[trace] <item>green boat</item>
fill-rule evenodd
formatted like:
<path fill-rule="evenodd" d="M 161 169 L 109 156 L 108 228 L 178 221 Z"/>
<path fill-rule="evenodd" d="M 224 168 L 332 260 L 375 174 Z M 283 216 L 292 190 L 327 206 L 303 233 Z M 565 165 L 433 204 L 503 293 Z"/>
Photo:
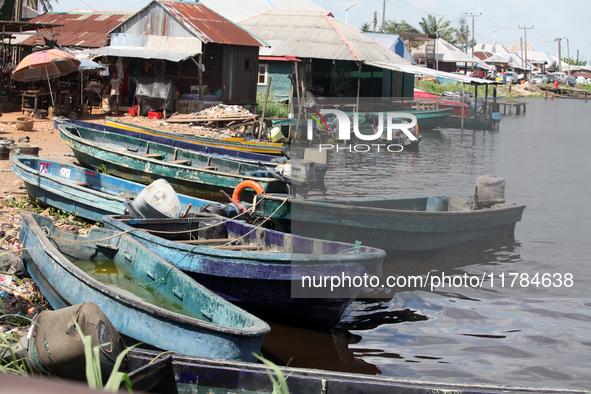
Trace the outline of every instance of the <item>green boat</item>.
<path fill-rule="evenodd" d="M 287 193 L 287 186 L 284 181 L 274 178 L 270 171 L 262 170 L 259 166 L 230 159 L 212 156 L 182 149 L 172 146 L 88 128 L 63 124 L 59 126 L 60 136 L 65 143 L 70 146 L 79 162 L 85 166 L 112 175 L 139 183 L 148 184 L 160 178 L 166 179 L 178 192 L 198 197 L 215 195 L 219 197 L 220 189 L 230 193 L 242 182 L 248 180 L 256 182 L 268 193 Z"/>
<path fill-rule="evenodd" d="M 464 242 L 481 240 L 513 234 L 516 223 L 521 220 L 525 205 L 513 203 L 499 203 L 486 208 L 475 209 L 466 201 L 458 197 L 446 196 L 359 201 L 308 200 L 279 195 L 265 195 L 258 199 L 257 211 L 262 217 L 270 218 L 276 229 L 309 237 L 353 243 L 359 241 L 364 245 L 388 250 L 409 251 L 424 251 L 450 247 Z"/>

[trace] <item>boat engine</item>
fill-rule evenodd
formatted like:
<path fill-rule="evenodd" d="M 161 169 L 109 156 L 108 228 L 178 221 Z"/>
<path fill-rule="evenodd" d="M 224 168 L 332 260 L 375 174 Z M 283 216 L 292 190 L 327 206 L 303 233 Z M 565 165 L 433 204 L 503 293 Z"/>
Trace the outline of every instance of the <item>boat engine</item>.
<path fill-rule="evenodd" d="M 496 204 L 501 204 L 505 202 L 505 179 L 495 175 L 484 175 L 478 177 L 476 181 L 475 198 L 475 203 L 479 204 L 482 207 L 490 207 Z"/>

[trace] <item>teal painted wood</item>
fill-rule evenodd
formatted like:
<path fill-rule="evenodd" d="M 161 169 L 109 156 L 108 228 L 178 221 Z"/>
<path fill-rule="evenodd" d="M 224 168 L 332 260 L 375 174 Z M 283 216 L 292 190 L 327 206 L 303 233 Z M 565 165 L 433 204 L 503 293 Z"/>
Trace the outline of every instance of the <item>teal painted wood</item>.
<path fill-rule="evenodd" d="M 318 201 L 293 199 L 276 212 L 272 220 L 283 231 L 290 231 L 310 237 L 347 242 L 362 241 L 362 244 L 388 250 L 420 251 L 444 248 L 466 242 L 513 234 L 516 222 L 521 220 L 525 204 L 500 204 L 492 208 L 476 210 L 440 211 L 426 211 L 428 197 L 421 198 L 363 201 Z M 279 207 L 286 197 L 266 195 L 261 201 L 261 215 L 266 218 Z M 445 197 L 448 202 L 455 198 Z"/>
<path fill-rule="evenodd" d="M 13 172 L 24 182 L 29 196 L 51 206 L 83 218 L 101 223 L 103 215 L 125 214 L 124 200 L 132 199 L 147 186 L 83 168 L 37 157 L 12 154 L 11 159 Z M 207 204 L 219 204 L 212 201 L 201 199 L 180 194 L 177 194 L 184 210 L 191 203 L 191 211 L 196 212 L 203 206 Z M 232 208 L 226 206 L 230 217 L 236 211 Z"/>
<path fill-rule="evenodd" d="M 224 300 L 176 269 L 129 236 L 108 230 L 93 228 L 88 236 L 79 236 L 55 230 L 51 219 L 23 211 L 23 219 L 19 235 L 23 243 L 23 255 L 29 272 L 52 306 L 57 309 L 87 301 L 92 301 L 98 304 L 119 332 L 130 337 L 161 349 L 205 357 L 232 360 L 254 361 L 253 351 L 258 355 L 265 335 L 271 330 L 265 322 Z M 186 315 L 179 314 L 145 302 L 131 293 L 100 283 L 73 264 L 70 260 L 111 259 L 124 265 L 146 284 L 167 275 L 166 280 L 154 285 L 185 308 Z M 89 241 L 82 243 L 74 243 L 69 241 Z M 44 230 L 52 237 L 48 238 Z"/>
<path fill-rule="evenodd" d="M 76 126 L 59 125 L 60 136 L 65 143 L 70 146 L 79 162 L 91 168 L 106 170 L 109 174 L 133 181 L 148 184 L 158 178 L 164 178 L 179 192 L 197 196 L 201 192 L 218 193 L 220 188 L 231 193 L 238 184 L 245 180 L 251 180 L 260 184 L 266 192 L 284 193 L 287 189 L 287 184 L 270 176 L 269 172 L 260 172 L 264 177 L 251 176 L 244 173 L 260 171 L 258 166 L 233 160 L 213 157 L 127 136 Z M 158 159 L 146 155 L 158 156 Z M 183 159 L 186 163 L 177 163 Z"/>
<path fill-rule="evenodd" d="M 254 226 L 240 221 L 228 220 L 221 226 L 231 239 L 238 239 L 247 234 L 239 244 L 257 246 L 258 250 L 243 251 L 218 249 L 214 247 L 199 246 L 178 242 L 195 239 L 202 220 L 211 219 L 211 215 L 198 214 L 192 217 L 180 219 L 137 219 L 107 216 L 103 219 L 106 227 L 128 233 L 138 241 L 179 268 L 189 273 L 203 285 L 232 302 L 236 302 L 260 316 L 292 325 L 326 329 L 332 328 L 350 302 L 355 299 L 361 289 L 353 286 L 337 288 L 333 291 L 325 290 L 305 296 L 293 296 L 292 289 L 300 285 L 303 276 L 326 277 L 343 277 L 381 276 L 385 251 L 362 246 L 354 253 L 355 245 L 300 237 Z M 134 227 L 147 231 L 131 231 Z"/>

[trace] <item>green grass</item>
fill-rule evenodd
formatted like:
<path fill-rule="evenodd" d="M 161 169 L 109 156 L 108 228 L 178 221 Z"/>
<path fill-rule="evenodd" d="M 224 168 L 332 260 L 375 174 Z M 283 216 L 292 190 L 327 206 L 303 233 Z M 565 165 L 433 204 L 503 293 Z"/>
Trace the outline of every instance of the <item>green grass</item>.
<path fill-rule="evenodd" d="M 265 112 L 265 117 L 271 117 L 276 116 L 280 118 L 287 118 L 289 114 L 289 108 L 287 104 L 282 102 L 277 102 L 274 96 L 270 94 L 268 98 L 266 107 Z M 258 92 L 256 97 L 257 101 L 257 114 L 262 117 L 262 112 L 264 103 L 265 93 L 263 92 Z"/>

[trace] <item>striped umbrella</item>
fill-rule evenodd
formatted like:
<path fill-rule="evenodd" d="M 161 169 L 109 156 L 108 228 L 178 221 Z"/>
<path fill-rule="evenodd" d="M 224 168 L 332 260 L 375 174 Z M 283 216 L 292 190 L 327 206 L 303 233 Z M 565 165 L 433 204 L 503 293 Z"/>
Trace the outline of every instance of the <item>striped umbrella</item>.
<path fill-rule="evenodd" d="M 51 49 L 35 52 L 25 57 L 12 72 L 11 78 L 15 80 L 24 82 L 35 81 L 46 79 L 48 80 L 69 74 L 69 73 L 77 71 L 81 61 L 69 53 L 55 49 Z M 53 104 L 53 93 L 51 95 Z M 50 94 L 51 92 L 51 83 L 50 86 Z"/>

